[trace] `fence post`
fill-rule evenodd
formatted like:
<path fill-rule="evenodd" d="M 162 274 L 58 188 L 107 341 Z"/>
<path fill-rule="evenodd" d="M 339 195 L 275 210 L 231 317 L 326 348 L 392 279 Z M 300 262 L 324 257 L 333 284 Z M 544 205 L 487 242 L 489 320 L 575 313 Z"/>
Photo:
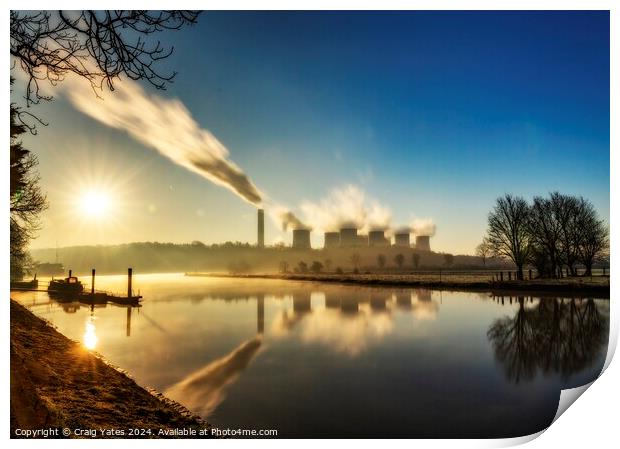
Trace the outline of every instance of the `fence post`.
<path fill-rule="evenodd" d="M 500 281 L 504 282 L 503 281 L 503 271 L 500 271 Z"/>
<path fill-rule="evenodd" d="M 510 281 L 512 277 L 511 274 L 510 270 L 508 273 L 508 280 Z"/>

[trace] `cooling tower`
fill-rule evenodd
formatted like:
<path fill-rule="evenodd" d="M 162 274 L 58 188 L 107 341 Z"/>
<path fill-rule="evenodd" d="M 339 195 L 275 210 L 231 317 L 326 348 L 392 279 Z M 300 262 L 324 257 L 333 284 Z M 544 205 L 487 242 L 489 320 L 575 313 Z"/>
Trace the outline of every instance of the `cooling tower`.
<path fill-rule="evenodd" d="M 358 242 L 357 229 L 355 228 L 344 228 L 340 230 L 340 247 L 350 247 L 357 246 Z"/>
<path fill-rule="evenodd" d="M 262 209 L 258 209 L 258 219 L 257 240 L 257 246 L 261 248 L 265 247 L 264 246 L 264 210 Z"/>
<path fill-rule="evenodd" d="M 368 246 L 369 242 L 369 240 L 368 235 L 357 235 L 356 243 L 355 246 Z"/>
<path fill-rule="evenodd" d="M 310 230 L 306 229 L 293 229 L 293 248 L 304 249 L 310 249 L 311 246 L 310 241 Z"/>
<path fill-rule="evenodd" d="M 431 251 L 430 244 L 430 236 L 416 236 L 416 250 L 429 252 Z"/>
<path fill-rule="evenodd" d="M 334 248 L 340 246 L 340 234 L 337 232 L 325 232 L 324 237 L 324 248 Z"/>
<path fill-rule="evenodd" d="M 384 247 L 389 245 L 389 241 L 385 238 L 383 230 L 375 230 L 369 232 L 368 237 L 368 245 L 372 247 Z"/>
<path fill-rule="evenodd" d="M 410 247 L 410 235 L 407 231 L 407 233 L 399 233 L 395 234 L 395 246 L 404 247 Z"/>

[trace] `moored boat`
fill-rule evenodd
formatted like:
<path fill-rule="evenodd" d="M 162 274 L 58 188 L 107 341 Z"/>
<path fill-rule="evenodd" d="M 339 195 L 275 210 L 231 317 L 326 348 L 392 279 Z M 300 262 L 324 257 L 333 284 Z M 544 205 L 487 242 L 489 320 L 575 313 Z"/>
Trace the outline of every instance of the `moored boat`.
<path fill-rule="evenodd" d="M 81 294 L 84 289 L 83 285 L 76 276 L 71 276 L 71 272 L 68 277 L 63 279 L 52 279 L 49 284 L 47 290 L 50 295 L 63 296 L 76 296 Z"/>

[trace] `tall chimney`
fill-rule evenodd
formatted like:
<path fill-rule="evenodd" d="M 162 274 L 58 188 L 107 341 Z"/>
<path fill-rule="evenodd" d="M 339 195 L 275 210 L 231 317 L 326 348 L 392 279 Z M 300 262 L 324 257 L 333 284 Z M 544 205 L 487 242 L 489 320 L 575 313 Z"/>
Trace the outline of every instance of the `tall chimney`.
<path fill-rule="evenodd" d="M 264 210 L 262 209 L 258 209 L 258 230 L 257 245 L 260 249 L 264 247 Z"/>

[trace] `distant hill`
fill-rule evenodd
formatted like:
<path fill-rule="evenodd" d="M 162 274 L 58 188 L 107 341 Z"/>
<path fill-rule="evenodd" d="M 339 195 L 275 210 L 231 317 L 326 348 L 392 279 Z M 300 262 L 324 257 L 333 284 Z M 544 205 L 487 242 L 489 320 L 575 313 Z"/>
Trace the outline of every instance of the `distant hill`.
<path fill-rule="evenodd" d="M 223 244 L 205 245 L 200 242 L 181 244 L 150 242 L 138 242 L 118 245 L 77 246 L 60 248 L 35 249 L 31 251 L 32 257 L 38 262 L 51 263 L 57 260 L 67 269 L 72 269 L 75 274 L 88 274 L 93 267 L 101 274 L 125 273 L 128 267 L 133 267 L 136 272 L 240 271 L 247 272 L 273 272 L 279 270 L 283 261 L 291 271 L 302 261 L 310 265 L 315 261 L 321 262 L 326 269 L 333 271 L 339 268 L 350 272 L 353 268 L 353 259 L 358 260 L 359 271 L 389 271 L 398 269 L 394 260 L 399 253 L 403 255 L 403 270 L 411 270 L 415 267 L 413 254 L 419 254 L 418 269 L 458 269 L 462 268 L 473 269 L 484 268 L 480 258 L 466 255 L 453 256 L 451 265 L 445 254 L 428 252 L 417 252 L 413 249 L 393 246 L 384 248 L 370 247 L 340 248 L 303 250 L 282 246 L 259 248 L 248 244 L 228 242 Z M 378 257 L 381 253 L 385 258 L 386 264 L 383 269 L 378 269 Z M 487 262 L 487 268 L 507 265 L 496 260 Z"/>

